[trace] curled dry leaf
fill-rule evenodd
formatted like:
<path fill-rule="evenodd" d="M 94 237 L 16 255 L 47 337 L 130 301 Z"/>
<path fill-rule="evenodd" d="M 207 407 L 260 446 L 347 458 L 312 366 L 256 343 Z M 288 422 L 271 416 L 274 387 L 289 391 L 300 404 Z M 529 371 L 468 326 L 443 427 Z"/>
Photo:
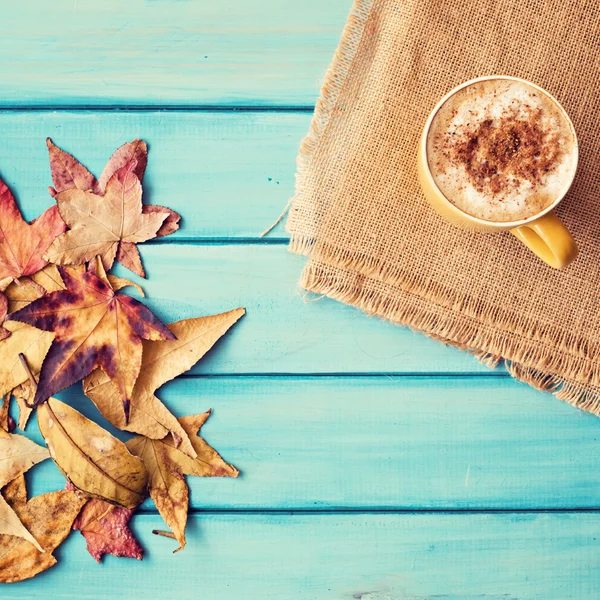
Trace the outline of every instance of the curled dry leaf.
<path fill-rule="evenodd" d="M 192 445 L 178 421 L 155 395 L 155 391 L 165 383 L 187 371 L 209 351 L 219 338 L 245 314 L 243 307 L 217 315 L 188 319 L 169 324 L 168 329 L 176 336 L 175 340 L 157 343 L 143 341 L 142 365 L 131 396 L 129 421 L 127 423 L 120 406 L 118 392 L 105 373 L 98 369 L 84 380 L 84 392 L 95 404 L 103 415 L 116 427 L 140 434 L 152 439 L 161 439 L 171 433 L 182 451 L 193 457 L 196 455 Z"/>
<path fill-rule="evenodd" d="M 8 299 L 8 313 L 10 314 L 20 309 L 48 293 L 65 289 L 65 288 L 57 268 L 54 264 L 50 264 L 31 276 L 23 277 L 9 285 L 5 292 Z"/>
<path fill-rule="evenodd" d="M 8 438 L 0 437 L 0 489 L 20 475 L 24 473 L 36 464 L 48 458 L 49 454 L 47 449 L 38 445 L 24 436 L 17 434 L 8 434 Z"/>
<path fill-rule="evenodd" d="M 53 206 L 29 224 L 24 220 L 12 194 L 4 182 L 0 180 L 0 290 L 4 290 L 15 279 L 35 273 L 47 265 L 47 261 L 43 257 L 48 247 L 54 242 L 55 238 L 64 232 L 66 227 L 59 214 L 57 207 Z"/>
<path fill-rule="evenodd" d="M 161 515 L 174 534 L 180 546 L 176 551 L 183 549 L 186 543 L 185 532 L 188 511 L 189 491 L 183 475 L 193 475 L 203 477 L 237 477 L 239 472 L 236 468 L 225 462 L 217 452 L 201 438 L 197 434 L 210 415 L 210 410 L 204 413 L 180 418 L 179 421 L 190 440 L 197 454 L 196 458 L 192 458 L 175 447 L 172 438 L 168 436 L 162 440 L 153 440 L 140 436 L 127 442 L 127 447 L 144 461 L 150 477 L 149 484 L 149 493 Z"/>
<path fill-rule="evenodd" d="M 99 497 L 129 508 L 137 506 L 145 497 L 148 474 L 142 462 L 130 453 L 124 444 L 105 430 L 69 406 L 52 398 L 38 407 L 37 414 L 39 427 L 53 459 L 62 472 L 76 488 L 93 496 Z"/>
<path fill-rule="evenodd" d="M 21 581 L 32 577 L 56 564 L 56 560 L 51 554 L 69 534 L 73 522 L 86 500 L 73 491 L 58 491 L 33 498 L 23 505 L 13 505 L 14 510 L 23 524 L 43 548 L 42 553 L 31 543 L 21 538 L 10 535 L 0 535 L 0 582 L 5 583 Z"/>
<path fill-rule="evenodd" d="M 143 559 L 143 549 L 127 525 L 133 514 L 134 510 L 124 508 L 96 498 L 92 498 L 87 502 L 73 524 L 73 529 L 81 532 L 87 543 L 87 550 L 99 564 L 104 554 L 110 554 L 119 557 L 135 558 L 139 560 Z M 66 489 L 72 488 L 72 484 L 68 483 Z"/>
<path fill-rule="evenodd" d="M 55 338 L 42 365 L 34 403 L 38 405 L 53 394 L 80 380 L 97 367 L 101 367 L 116 386 L 127 417 L 129 410 L 129 402 L 142 361 L 142 339 L 171 340 L 175 337 L 144 305 L 128 296 L 116 295 L 108 283 L 92 272 L 86 272 L 66 267 L 57 267 L 67 289 L 54 292 L 35 301 L 10 316 L 12 320 L 27 323 L 41 330 L 55 332 Z M 15 337 L 14 333 L 0 344 L 7 344 Z"/>

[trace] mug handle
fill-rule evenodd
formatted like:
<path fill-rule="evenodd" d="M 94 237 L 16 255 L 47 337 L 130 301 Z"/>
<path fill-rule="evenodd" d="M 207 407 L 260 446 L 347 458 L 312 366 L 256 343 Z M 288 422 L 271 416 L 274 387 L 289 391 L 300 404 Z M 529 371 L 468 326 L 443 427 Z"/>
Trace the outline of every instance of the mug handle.
<path fill-rule="evenodd" d="M 561 269 L 569 265 L 578 256 L 578 249 L 572 236 L 557 216 L 554 210 L 533 221 L 510 230 L 512 234 L 547 264 L 554 268 Z"/>

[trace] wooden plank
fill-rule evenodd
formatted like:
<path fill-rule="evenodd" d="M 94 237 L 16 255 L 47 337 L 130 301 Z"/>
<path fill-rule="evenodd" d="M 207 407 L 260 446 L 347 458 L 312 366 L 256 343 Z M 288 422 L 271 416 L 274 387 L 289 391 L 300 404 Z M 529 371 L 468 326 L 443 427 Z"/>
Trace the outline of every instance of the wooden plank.
<path fill-rule="evenodd" d="M 79 158 L 93 172 L 99 175 L 112 152 L 121 144 L 136 137 L 146 139 L 150 146 L 150 162 L 144 181 L 145 202 L 166 205 L 183 215 L 182 228 L 170 238 L 255 237 L 274 221 L 294 192 L 295 161 L 298 147 L 309 126 L 310 115 L 303 113 L 151 112 L 92 112 L 4 111 L 0 113 L 0 175 L 13 190 L 26 217 L 35 218 L 52 203 L 46 188 L 51 182 L 45 138 L 49 135 L 58 144 Z M 281 225 L 275 235 L 285 235 Z"/>
<path fill-rule="evenodd" d="M 177 415 L 192 414 L 212 407 L 215 411 L 203 431 L 205 438 L 243 472 L 239 480 L 188 477 L 192 492 L 192 506 L 197 509 L 471 509 L 526 509 L 591 508 L 599 506 L 600 492 L 597 445 L 600 420 L 508 378 L 398 378 L 376 377 L 348 378 L 225 378 L 181 378 L 159 390 L 159 396 Z M 35 495 L 63 487 L 64 479 L 49 460 L 35 469 L 30 480 Z M 106 425 L 77 386 L 62 397 L 100 424 Z M 41 443 L 33 422 L 28 431 Z"/>
<path fill-rule="evenodd" d="M 135 279 L 143 285 L 147 295 L 145 302 L 165 322 L 220 312 L 239 306 L 246 306 L 247 314 L 235 328 L 201 364 L 193 369 L 193 373 L 331 373 L 344 372 L 429 373 L 470 372 L 491 373 L 488 369 L 467 353 L 445 346 L 424 336 L 367 316 L 358 310 L 324 298 L 306 302 L 297 284 L 305 258 L 289 253 L 281 246 L 233 245 L 146 245 L 140 249 L 149 279 L 145 281 L 137 279 L 126 269 L 117 266 L 114 273 Z"/>
<path fill-rule="evenodd" d="M 24 0 L 6 6 L 0 28 L 0 65 L 3 75 L 2 105 L 157 105 L 312 105 L 317 97 L 321 80 L 334 52 L 351 4 L 351 0 L 307 0 L 291 3 L 286 0 L 264 0 L 258 5 L 239 0 L 224 0 L 220 2 L 142 1 L 104 0 L 100 3 L 81 0 L 56 0 L 49 2 Z"/>
<path fill-rule="evenodd" d="M 59 564 L 38 579 L 2 588 L 2 597 L 8 600 L 37 596 L 42 589 L 45 596 L 90 600 L 101 598 L 162 598 L 166 600 L 197 597 L 236 600 L 242 598 L 268 600 L 303 598 L 314 600 L 507 600 L 597 600 L 600 581 L 600 554 L 597 549 L 600 532 L 600 514 L 594 513 L 559 514 L 406 514 L 259 515 L 194 515 L 189 524 L 188 545 L 182 553 L 170 554 L 177 545 L 171 540 L 151 536 L 151 529 L 162 526 L 158 517 L 149 514 L 136 517 L 134 527 L 147 551 L 143 562 L 108 557 L 101 567 L 86 553 L 84 539 L 75 532 L 59 550 Z"/>

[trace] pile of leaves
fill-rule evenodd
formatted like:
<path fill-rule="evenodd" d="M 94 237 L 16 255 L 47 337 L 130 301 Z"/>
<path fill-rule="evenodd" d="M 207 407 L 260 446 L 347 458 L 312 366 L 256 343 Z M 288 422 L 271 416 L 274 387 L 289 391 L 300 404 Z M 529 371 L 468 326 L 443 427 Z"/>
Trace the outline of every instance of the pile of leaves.
<path fill-rule="evenodd" d="M 48 190 L 56 203 L 31 223 L 25 222 L 8 187 L 0 180 L 0 398 L 4 397 L 0 412 L 0 582 L 14 582 L 29 578 L 57 564 L 53 552 L 73 528 L 85 535 L 89 552 L 99 562 L 104 553 L 142 559 L 142 549 L 126 524 L 135 510 L 149 494 L 171 531 L 158 533 L 173 538 L 184 548 L 189 493 L 184 475 L 237 477 L 238 472 L 198 435 L 211 411 L 176 418 L 155 394 L 159 387 L 190 369 L 245 312 L 241 307 L 218 315 L 187 319 L 165 325 L 141 302 L 121 292 L 126 286 L 134 286 L 143 297 L 140 286 L 108 272 L 116 260 L 141 277 L 146 276 L 136 244 L 173 233 L 179 226 L 180 215 L 167 208 L 142 203 L 142 180 L 147 164 L 147 145 L 139 139 L 123 145 L 112 156 L 98 180 L 81 163 L 47 139 L 53 184 Z M 51 396 L 79 381 L 83 381 L 83 392 L 114 427 L 137 435 L 125 443 L 73 408 Z M 50 457 L 67 479 L 66 489 L 27 499 L 24 472 Z M 19 409 L 18 428 L 24 431 L 33 410 L 46 448 L 17 433 L 9 408 L 14 397 Z"/>

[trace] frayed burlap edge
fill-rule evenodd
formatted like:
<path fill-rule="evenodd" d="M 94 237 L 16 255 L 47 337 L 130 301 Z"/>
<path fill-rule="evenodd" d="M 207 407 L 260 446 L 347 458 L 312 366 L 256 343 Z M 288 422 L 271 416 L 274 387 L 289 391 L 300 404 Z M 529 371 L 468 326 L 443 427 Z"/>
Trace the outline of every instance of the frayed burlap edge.
<path fill-rule="evenodd" d="M 341 89 L 350 71 L 354 58 L 358 53 L 367 21 L 373 8 L 374 0 L 356 0 L 345 26 L 340 43 L 326 74 L 319 98 L 316 104 L 309 131 L 301 143 L 297 159 L 296 184 L 296 192 L 292 200 L 292 206 L 289 219 L 286 226 L 287 231 L 291 234 L 289 250 L 297 254 L 309 255 L 313 249 L 316 237 L 316 224 L 312 224 L 313 230 L 309 233 L 304 232 L 300 233 L 294 230 L 294 205 L 298 202 L 302 202 L 306 189 L 306 181 L 313 156 L 320 140 L 331 118 Z M 304 221 L 303 229 L 308 225 Z"/>
<path fill-rule="evenodd" d="M 394 299 L 383 294 L 371 295 L 360 282 L 365 279 L 357 273 L 358 281 L 346 278 L 343 283 L 330 266 L 320 264 L 313 260 L 305 267 L 299 285 L 305 289 L 356 307 L 367 313 L 413 329 L 459 349 L 471 352 L 482 362 L 493 369 L 503 358 L 510 375 L 540 390 L 552 392 L 556 397 L 576 407 L 600 416 L 600 387 L 591 383 L 593 370 L 598 378 L 597 368 L 587 358 L 563 354 L 559 355 L 543 344 L 523 346 L 523 338 L 510 332 L 495 330 L 490 326 L 464 315 L 451 314 L 441 315 L 435 303 L 419 296 L 396 289 Z M 579 373 L 580 379 L 574 380 L 557 373 Z"/>

